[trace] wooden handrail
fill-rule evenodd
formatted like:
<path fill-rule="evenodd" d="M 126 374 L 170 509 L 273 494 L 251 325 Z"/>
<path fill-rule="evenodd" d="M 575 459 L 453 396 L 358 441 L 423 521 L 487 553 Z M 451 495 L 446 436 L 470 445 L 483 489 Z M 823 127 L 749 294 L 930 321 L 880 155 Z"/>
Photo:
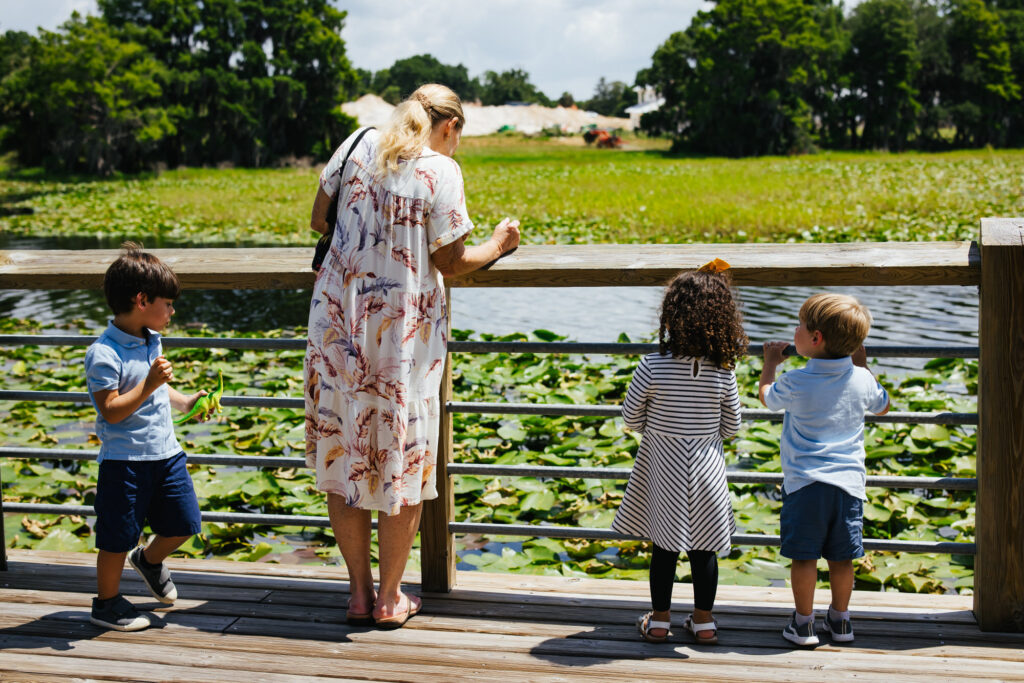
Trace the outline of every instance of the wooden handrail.
<path fill-rule="evenodd" d="M 445 282 L 450 287 L 660 286 L 680 270 L 691 270 L 716 257 L 730 261 L 734 283 L 739 286 L 881 286 L 980 285 L 982 294 L 979 310 L 980 350 L 977 536 L 975 613 L 983 630 L 1024 631 L 1024 465 L 1024 355 L 1024 220 L 1018 219 L 983 219 L 980 242 L 805 244 L 748 244 L 524 246 L 485 270 Z M 216 248 L 151 250 L 174 269 L 186 289 L 283 289 L 312 287 L 311 246 L 284 248 Z M 119 251 L 107 250 L 0 250 L 0 289 L 99 289 L 104 271 Z M 439 499 L 425 515 L 430 530 L 422 536 L 425 566 L 431 556 L 436 564 L 423 570 L 434 590 L 448 590 L 454 583 L 454 550 L 449 532 L 441 526 L 451 520 L 450 474 L 445 469 L 451 453 L 439 453 Z M 442 409 L 442 451 L 451 439 L 450 413 Z"/>
<path fill-rule="evenodd" d="M 694 269 L 718 256 L 731 263 L 734 283 L 740 286 L 871 286 L 976 285 L 980 283 L 978 247 L 973 242 L 894 242 L 888 243 L 805 244 L 577 245 L 525 245 L 484 270 L 449 280 L 451 287 L 661 286 L 680 270 Z M 153 249 L 153 253 L 171 266 L 186 289 L 283 289 L 312 287 L 314 277 L 310 269 L 312 247 Z M 120 252 L 108 250 L 0 250 L 0 289 L 99 289 L 106 268 Z"/>

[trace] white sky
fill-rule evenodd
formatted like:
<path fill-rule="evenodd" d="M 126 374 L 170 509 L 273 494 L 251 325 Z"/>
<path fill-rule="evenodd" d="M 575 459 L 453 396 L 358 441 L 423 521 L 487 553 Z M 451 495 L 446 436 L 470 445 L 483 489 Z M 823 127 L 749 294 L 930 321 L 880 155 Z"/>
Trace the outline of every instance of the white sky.
<path fill-rule="evenodd" d="M 347 53 L 354 66 L 373 71 L 390 66 L 397 59 L 428 52 L 445 64 L 463 64 L 474 77 L 487 70 L 502 71 L 513 67 L 527 70 L 533 83 L 553 99 L 566 90 L 578 99 L 589 99 L 600 76 L 632 84 L 637 71 L 650 65 L 653 52 L 671 33 L 686 28 L 695 12 L 706 4 L 700 0 L 444 0 L 426 3 L 421 0 L 332 0 L 349 14 L 341 37 L 346 41 Z M 96 13 L 96 0 L 0 0 L 0 31 L 54 29 L 70 16 L 71 12 Z"/>

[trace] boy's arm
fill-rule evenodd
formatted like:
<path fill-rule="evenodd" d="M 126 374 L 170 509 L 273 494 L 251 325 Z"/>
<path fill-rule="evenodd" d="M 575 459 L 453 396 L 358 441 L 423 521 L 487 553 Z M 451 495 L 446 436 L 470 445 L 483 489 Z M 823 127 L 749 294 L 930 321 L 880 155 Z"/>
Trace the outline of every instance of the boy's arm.
<path fill-rule="evenodd" d="M 188 397 L 169 385 L 168 387 L 169 402 L 174 409 L 180 412 L 187 412 L 191 410 L 197 400 L 202 396 L 207 395 L 206 391 L 202 390 Z"/>
<path fill-rule="evenodd" d="M 851 356 L 854 365 L 858 366 L 866 370 L 874 377 L 869 368 L 867 363 L 866 350 L 862 344 Z M 888 400 L 883 410 L 873 414 L 878 415 L 884 415 L 890 411 L 892 401 Z"/>
<path fill-rule="evenodd" d="M 119 393 L 117 389 L 101 390 L 93 392 L 98 410 L 103 417 L 108 423 L 115 424 L 120 422 L 135 412 L 149 396 L 161 386 L 173 378 L 173 371 L 170 362 L 160 355 L 153 363 L 145 380 L 123 394 Z"/>
<path fill-rule="evenodd" d="M 774 383 L 777 367 L 785 360 L 784 353 L 783 353 L 789 342 L 781 341 L 766 342 L 763 346 L 763 365 L 759 383 L 759 399 L 761 403 L 767 407 L 765 400 L 765 393 L 770 386 Z"/>

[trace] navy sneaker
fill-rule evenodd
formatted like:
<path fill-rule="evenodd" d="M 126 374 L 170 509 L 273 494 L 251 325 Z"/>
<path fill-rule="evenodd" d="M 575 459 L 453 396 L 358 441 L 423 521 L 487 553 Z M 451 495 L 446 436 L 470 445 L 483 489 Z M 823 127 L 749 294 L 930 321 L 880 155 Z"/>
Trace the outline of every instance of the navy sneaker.
<path fill-rule="evenodd" d="M 831 617 L 831 610 L 826 615 L 824 621 L 824 630 L 830 633 L 831 640 L 835 642 L 851 642 L 855 639 L 850 619 L 841 619 L 833 620 Z"/>
<path fill-rule="evenodd" d="M 798 625 L 796 619 L 797 612 L 794 611 L 790 622 L 784 629 L 782 633 L 783 637 L 789 641 L 801 647 L 811 647 L 819 644 L 819 639 L 815 632 L 814 623 L 813 619 L 809 622 L 802 625 Z"/>
<path fill-rule="evenodd" d="M 139 631 L 152 625 L 149 617 L 138 612 L 134 606 L 120 594 L 104 601 L 93 597 L 90 622 L 101 627 L 119 631 Z"/>
<path fill-rule="evenodd" d="M 154 565 L 147 562 L 144 556 L 142 547 L 138 546 L 128 554 L 128 561 L 141 577 L 154 598 L 165 604 L 172 604 L 177 596 L 176 588 L 170 577 L 170 572 L 164 564 Z"/>

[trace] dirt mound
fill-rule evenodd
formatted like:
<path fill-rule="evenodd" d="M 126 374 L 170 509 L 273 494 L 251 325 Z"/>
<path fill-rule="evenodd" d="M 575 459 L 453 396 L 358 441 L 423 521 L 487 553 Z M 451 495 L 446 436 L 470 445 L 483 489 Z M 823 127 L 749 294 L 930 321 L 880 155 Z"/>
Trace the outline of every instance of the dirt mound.
<path fill-rule="evenodd" d="M 467 120 L 463 133 L 467 136 L 488 135 L 508 126 L 519 132 L 530 134 L 555 126 L 567 132 L 576 133 L 583 127 L 592 124 L 609 129 L 630 129 L 629 118 L 604 117 L 593 112 L 561 107 L 550 108 L 537 105 L 518 105 L 484 106 L 473 104 L 463 104 Z M 357 119 L 361 125 L 382 126 L 395 108 L 377 95 L 368 94 L 355 101 L 342 104 L 342 111 Z"/>

